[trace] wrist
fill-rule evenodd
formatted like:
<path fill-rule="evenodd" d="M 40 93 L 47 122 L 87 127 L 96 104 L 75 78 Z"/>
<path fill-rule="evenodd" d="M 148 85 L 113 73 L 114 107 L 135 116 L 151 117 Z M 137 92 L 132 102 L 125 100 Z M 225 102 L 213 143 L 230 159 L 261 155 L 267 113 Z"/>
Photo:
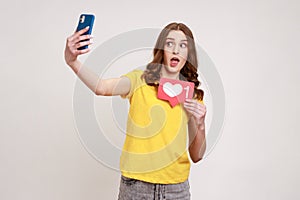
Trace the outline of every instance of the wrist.
<path fill-rule="evenodd" d="M 204 129 L 205 131 L 205 122 L 204 118 L 203 118 L 199 120 L 197 126 L 198 124 L 198 129 L 203 131 Z"/>
<path fill-rule="evenodd" d="M 80 61 L 76 59 L 76 60 L 68 62 L 67 64 L 69 65 L 76 74 L 79 72 L 82 65 Z"/>

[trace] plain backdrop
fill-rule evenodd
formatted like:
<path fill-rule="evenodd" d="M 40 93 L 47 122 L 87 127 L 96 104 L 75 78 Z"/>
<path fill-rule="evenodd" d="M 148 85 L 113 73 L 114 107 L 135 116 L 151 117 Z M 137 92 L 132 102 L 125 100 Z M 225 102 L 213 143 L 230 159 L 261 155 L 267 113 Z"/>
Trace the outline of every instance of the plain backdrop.
<path fill-rule="evenodd" d="M 265 200 L 300 199 L 299 185 L 300 177 L 299 131 L 300 73 L 299 59 L 300 45 L 300 2 L 296 0 L 251 0 L 174 1 L 137 1 L 88 1 L 60 1 L 16 0 L 1 2 L 0 73 L 1 97 L 0 112 L 0 200 L 77 200 L 116 199 L 118 191 L 120 173 L 104 166 L 88 154 L 79 139 L 74 121 L 72 103 L 73 93 L 76 76 L 64 62 L 63 53 L 66 39 L 75 29 L 79 15 L 83 13 L 94 13 L 97 17 L 94 32 L 94 48 L 113 36 L 123 32 L 146 27 L 160 28 L 173 21 L 184 22 L 191 28 L 197 41 L 214 62 L 223 82 L 226 96 L 226 117 L 221 137 L 212 152 L 201 162 L 192 166 L 190 177 L 192 200 L 204 199 L 209 200 L 229 199 L 234 200 Z M 85 61 L 87 55 L 80 58 Z"/>

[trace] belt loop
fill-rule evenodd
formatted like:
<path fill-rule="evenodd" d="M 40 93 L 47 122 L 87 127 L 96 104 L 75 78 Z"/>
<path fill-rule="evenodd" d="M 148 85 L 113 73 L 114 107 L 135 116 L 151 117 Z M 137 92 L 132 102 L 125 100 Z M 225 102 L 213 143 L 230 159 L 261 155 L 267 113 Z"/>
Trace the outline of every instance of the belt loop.
<path fill-rule="evenodd" d="M 160 200 L 160 184 L 157 184 L 158 188 L 157 193 L 157 199 Z"/>
<path fill-rule="evenodd" d="M 165 184 L 163 184 L 162 187 L 163 187 L 162 190 L 162 196 L 163 200 L 165 200 Z"/>
<path fill-rule="evenodd" d="M 157 184 L 154 184 L 154 197 L 153 195 L 154 199 L 152 200 L 157 200 L 156 196 L 157 194 Z"/>

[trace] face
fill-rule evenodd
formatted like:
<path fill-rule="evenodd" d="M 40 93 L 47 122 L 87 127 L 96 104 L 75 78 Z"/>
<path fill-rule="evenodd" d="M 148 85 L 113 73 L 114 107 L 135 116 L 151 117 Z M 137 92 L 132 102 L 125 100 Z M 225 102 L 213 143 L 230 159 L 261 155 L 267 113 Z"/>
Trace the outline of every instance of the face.
<path fill-rule="evenodd" d="M 162 68 L 162 76 L 165 77 L 171 78 L 178 79 L 181 68 L 182 69 L 186 62 L 188 54 L 188 43 L 186 35 L 181 31 L 179 30 L 174 30 L 170 31 L 166 39 L 164 46 L 164 65 Z"/>

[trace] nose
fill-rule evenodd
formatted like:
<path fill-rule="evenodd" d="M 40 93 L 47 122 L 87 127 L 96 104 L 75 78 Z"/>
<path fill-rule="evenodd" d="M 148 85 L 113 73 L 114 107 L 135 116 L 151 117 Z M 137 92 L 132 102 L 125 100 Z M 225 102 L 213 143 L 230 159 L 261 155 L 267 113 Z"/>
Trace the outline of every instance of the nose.
<path fill-rule="evenodd" d="M 179 45 L 177 43 L 175 46 L 174 44 L 173 53 L 174 54 L 176 55 L 179 54 Z"/>

